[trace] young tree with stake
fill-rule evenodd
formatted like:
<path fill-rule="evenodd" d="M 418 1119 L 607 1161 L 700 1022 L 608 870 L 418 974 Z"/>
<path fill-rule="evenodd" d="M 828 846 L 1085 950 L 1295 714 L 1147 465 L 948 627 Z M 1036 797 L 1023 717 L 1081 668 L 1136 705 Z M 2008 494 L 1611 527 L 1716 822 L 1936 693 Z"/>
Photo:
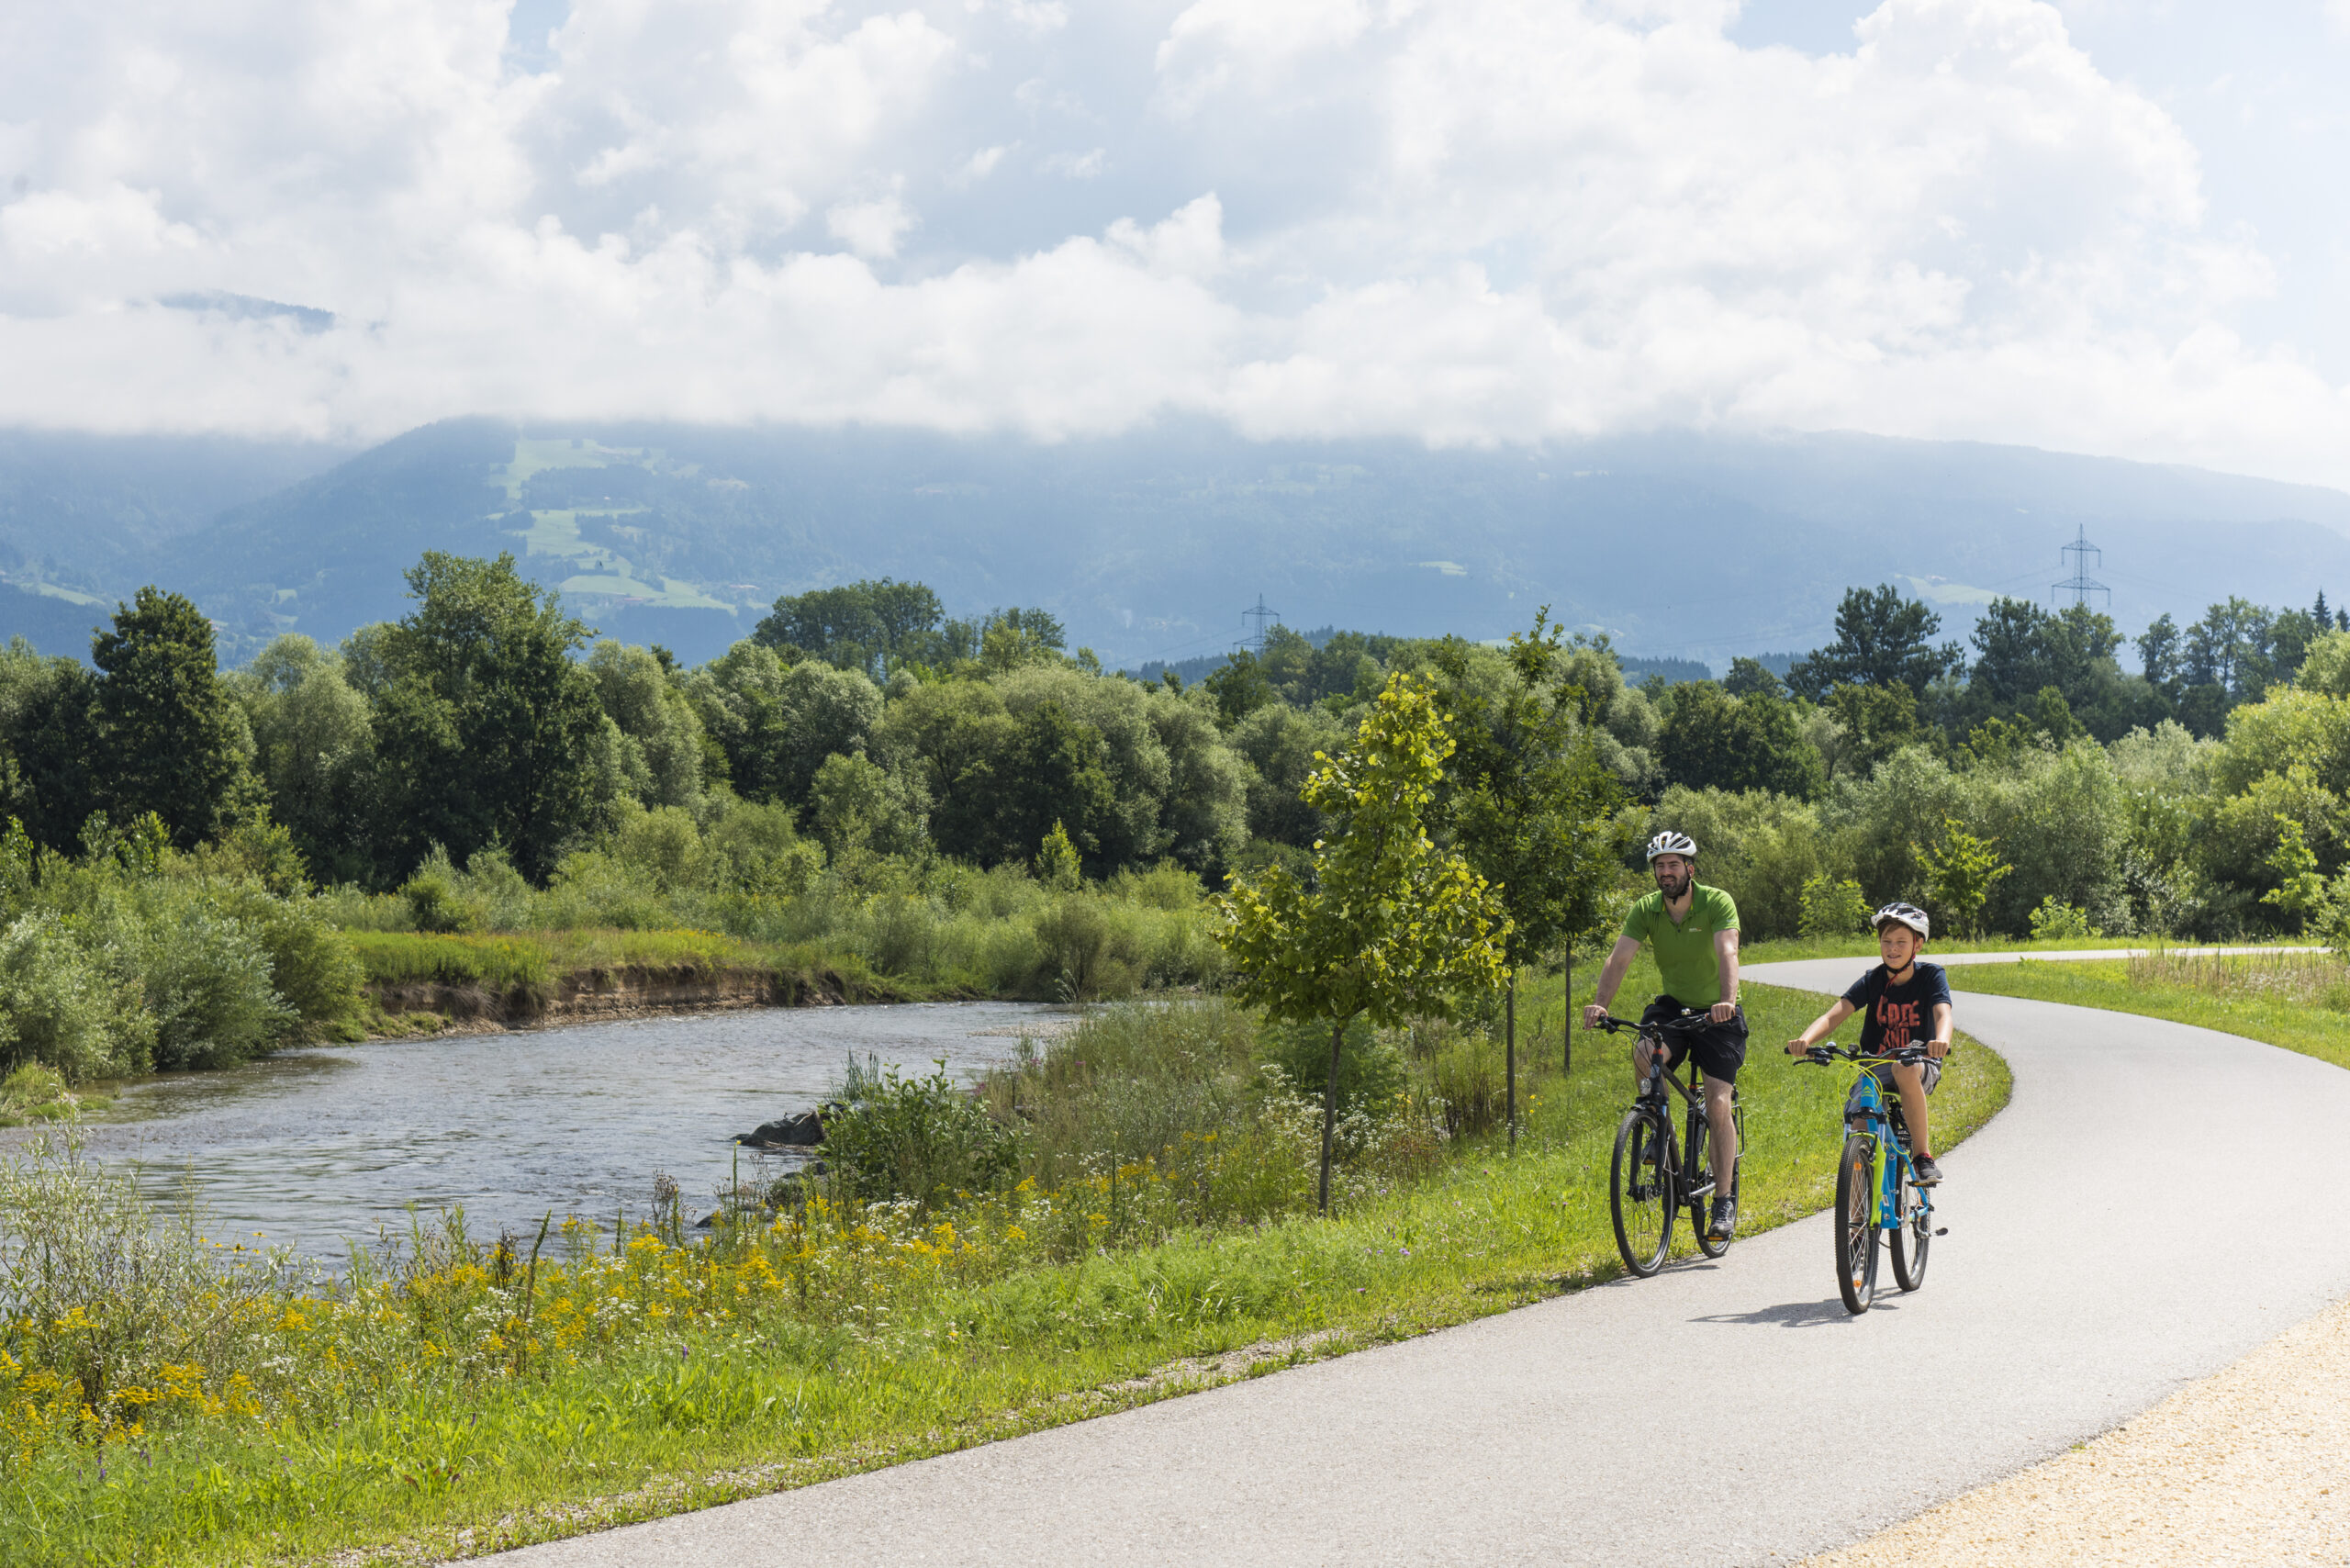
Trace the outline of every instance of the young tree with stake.
<path fill-rule="evenodd" d="M 1451 749 L 1428 684 L 1399 673 L 1381 693 L 1353 740 L 1336 759 L 1324 756 L 1302 793 L 1333 825 L 1315 849 L 1315 887 L 1310 892 L 1278 865 L 1253 880 L 1237 879 L 1218 903 L 1225 923 L 1217 934 L 1237 973 L 1233 994 L 1280 1022 L 1325 1022 L 1331 1029 L 1331 1058 L 1326 1095 L 1317 1204 L 1327 1211 L 1338 1069 L 1347 1026 L 1359 1015 L 1391 1027 L 1416 1016 L 1451 1014 L 1460 992 L 1499 986 L 1509 923 L 1486 883 L 1460 856 L 1438 848 L 1425 823 Z"/>
<path fill-rule="evenodd" d="M 1529 633 L 1511 633 L 1507 653 L 1510 678 L 1496 695 L 1481 692 L 1472 681 L 1470 645 L 1449 637 L 1434 661 L 1449 680 L 1449 729 L 1457 743 L 1445 768 L 1453 785 L 1444 812 L 1453 841 L 1493 888 L 1506 914 L 1505 1106 L 1512 1145 L 1516 1137 L 1515 1001 L 1518 970 L 1554 946 L 1586 935 L 1599 923 L 1602 899 L 1615 880 L 1625 829 L 1614 816 L 1622 790 L 1598 757 L 1587 726 L 1578 722 L 1583 692 L 1557 683 L 1557 669 L 1566 650 L 1544 607 Z"/>

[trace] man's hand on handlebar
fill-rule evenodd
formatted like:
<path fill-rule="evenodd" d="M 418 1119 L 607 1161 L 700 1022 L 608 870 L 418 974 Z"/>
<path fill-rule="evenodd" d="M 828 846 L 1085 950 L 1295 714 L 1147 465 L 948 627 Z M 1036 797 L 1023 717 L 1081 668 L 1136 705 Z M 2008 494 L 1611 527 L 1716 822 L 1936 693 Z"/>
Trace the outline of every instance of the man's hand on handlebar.
<path fill-rule="evenodd" d="M 1587 1029 L 1597 1029 L 1606 1027 L 1608 1015 L 1606 1006 L 1596 1002 L 1586 1004 L 1583 1014 L 1583 1026 Z"/>
<path fill-rule="evenodd" d="M 1708 1014 L 1711 1022 L 1717 1025 L 1725 1025 L 1730 1023 L 1737 1015 L 1737 1005 L 1734 1002 L 1723 1001 L 1713 1004 Z"/>

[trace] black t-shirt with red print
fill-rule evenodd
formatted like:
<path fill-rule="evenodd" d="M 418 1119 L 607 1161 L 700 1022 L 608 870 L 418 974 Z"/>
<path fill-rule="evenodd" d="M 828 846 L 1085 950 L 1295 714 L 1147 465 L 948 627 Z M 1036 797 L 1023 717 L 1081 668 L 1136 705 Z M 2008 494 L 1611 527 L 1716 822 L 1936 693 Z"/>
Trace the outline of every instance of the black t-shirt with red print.
<path fill-rule="evenodd" d="M 1906 983 L 1890 984 L 1888 969 L 1882 963 L 1870 969 L 1842 997 L 1863 1019 L 1859 1046 L 1863 1054 L 1883 1055 L 1914 1045 L 1921 1046 L 1933 1037 L 1934 1005 L 1951 1003 L 1952 994 L 1942 967 L 1920 961 L 1914 963 Z"/>

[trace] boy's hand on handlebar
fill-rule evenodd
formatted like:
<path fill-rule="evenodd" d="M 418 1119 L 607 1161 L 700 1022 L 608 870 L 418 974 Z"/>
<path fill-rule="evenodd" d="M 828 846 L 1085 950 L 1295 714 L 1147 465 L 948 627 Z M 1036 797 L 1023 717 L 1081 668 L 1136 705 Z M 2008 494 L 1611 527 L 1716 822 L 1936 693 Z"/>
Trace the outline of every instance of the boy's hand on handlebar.
<path fill-rule="evenodd" d="M 1928 1042 L 1926 1048 L 1930 1058 L 1936 1061 L 1941 1061 L 1948 1056 L 1953 1047 L 1951 1041 L 1940 1039 L 1935 1039 Z"/>

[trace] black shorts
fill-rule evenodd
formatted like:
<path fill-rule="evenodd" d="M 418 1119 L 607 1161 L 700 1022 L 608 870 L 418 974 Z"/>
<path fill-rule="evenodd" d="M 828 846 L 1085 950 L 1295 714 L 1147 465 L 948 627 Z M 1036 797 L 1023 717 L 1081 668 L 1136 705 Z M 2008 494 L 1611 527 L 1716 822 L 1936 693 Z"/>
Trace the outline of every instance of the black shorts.
<path fill-rule="evenodd" d="M 1708 1021 L 1689 1028 L 1662 1030 L 1662 1036 L 1669 1049 L 1668 1067 L 1676 1067 L 1685 1058 L 1693 1058 L 1705 1077 L 1733 1084 L 1745 1058 L 1749 1029 L 1741 1009 L 1726 1024 L 1715 1024 Z M 1683 1004 L 1670 996 L 1658 996 L 1643 1014 L 1642 1025 L 1659 1025 L 1676 1020 L 1684 1010 Z"/>

